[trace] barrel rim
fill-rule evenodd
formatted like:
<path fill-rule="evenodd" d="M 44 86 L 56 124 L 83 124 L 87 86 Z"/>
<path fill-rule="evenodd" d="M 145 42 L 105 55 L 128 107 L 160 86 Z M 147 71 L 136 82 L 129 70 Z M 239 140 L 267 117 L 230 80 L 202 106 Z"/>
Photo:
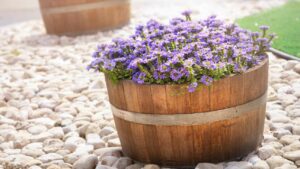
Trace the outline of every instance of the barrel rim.
<path fill-rule="evenodd" d="M 222 80 L 229 78 L 233 78 L 234 77 L 248 74 L 257 70 L 261 68 L 265 65 L 268 64 L 269 59 L 267 56 L 267 58 L 263 60 L 257 65 L 249 69 L 243 73 L 239 74 L 233 74 L 229 76 L 222 78 L 218 80 L 213 80 L 213 83 L 217 81 Z M 119 80 L 118 83 L 122 82 L 126 82 L 133 83 L 136 85 L 145 86 L 152 86 L 150 85 L 157 86 L 184 86 L 189 85 L 188 83 L 178 84 L 149 84 L 151 83 L 147 84 L 148 83 L 140 84 L 136 83 L 132 80 L 124 79 L 126 80 Z M 106 73 L 103 74 L 108 77 Z M 110 80 L 109 78 L 106 79 Z"/>
<path fill-rule="evenodd" d="M 93 0 L 82 2 L 77 2 L 73 3 L 62 1 L 63 3 L 59 4 L 61 3 L 55 4 L 57 3 L 51 3 L 51 5 L 48 4 L 50 3 L 46 2 L 50 0 L 37 0 L 39 1 L 39 5 L 40 9 L 44 9 L 43 10 L 47 9 L 58 8 L 70 6 L 75 6 L 84 4 L 88 4 L 99 3 L 107 1 L 123 2 L 126 1 L 126 3 L 131 4 L 131 0 Z M 60 1 L 62 0 L 58 0 L 56 1 Z"/>

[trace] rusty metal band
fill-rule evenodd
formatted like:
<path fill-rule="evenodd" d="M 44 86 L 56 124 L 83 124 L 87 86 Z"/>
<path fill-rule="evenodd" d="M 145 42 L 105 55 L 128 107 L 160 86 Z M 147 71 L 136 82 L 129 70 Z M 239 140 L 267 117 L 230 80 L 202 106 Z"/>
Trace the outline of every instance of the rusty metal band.
<path fill-rule="evenodd" d="M 98 9 L 112 7 L 118 5 L 125 5 L 130 3 L 130 0 L 104 0 L 106 1 L 101 1 L 92 3 L 80 4 L 75 5 L 58 7 L 46 8 L 43 9 L 42 12 L 45 15 L 56 14 L 61 13 L 65 13 L 76 12 L 85 10 Z"/>
<path fill-rule="evenodd" d="M 266 103 L 267 91 L 265 94 L 254 100 L 238 106 L 215 111 L 203 112 L 188 114 L 174 114 L 170 115 L 160 114 L 147 114 L 130 112 L 128 111 L 119 109 L 112 105 L 111 106 L 113 114 L 117 117 L 130 122 L 142 124 L 155 125 L 169 126 L 174 125 L 198 125 L 212 122 L 225 120 L 234 118 L 258 109 Z"/>

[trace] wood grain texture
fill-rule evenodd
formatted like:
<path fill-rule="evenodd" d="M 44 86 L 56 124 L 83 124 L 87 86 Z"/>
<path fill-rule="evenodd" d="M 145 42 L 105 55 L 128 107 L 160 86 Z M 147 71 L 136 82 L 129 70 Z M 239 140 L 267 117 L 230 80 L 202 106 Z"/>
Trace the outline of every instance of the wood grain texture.
<path fill-rule="evenodd" d="M 124 80 L 119 82 L 125 88 L 116 88 L 112 92 L 119 93 L 110 95 L 110 103 L 116 107 L 125 110 L 129 110 L 133 112 L 151 114 L 175 114 L 194 113 L 214 111 L 237 106 L 254 100 L 263 95 L 267 89 L 268 73 L 268 58 L 259 65 L 250 69 L 250 70 L 245 73 L 224 78 L 213 82 L 211 86 L 202 86 L 196 91 L 192 93 L 189 93 L 184 85 L 138 85 L 132 81 L 128 80 Z M 116 102 L 118 95 L 125 95 L 126 105 Z M 108 83 L 109 86 L 112 83 Z"/>
<path fill-rule="evenodd" d="M 191 125 L 164 125 L 144 124 L 128 121 L 114 115 L 116 125 L 124 153 L 135 160 L 147 163 L 152 163 L 169 166 L 193 166 L 200 162 L 219 162 L 233 159 L 244 156 L 256 149 L 262 140 L 266 107 L 266 102 L 263 98 L 259 105 L 252 107 L 239 115 L 232 118 Z M 140 114 L 155 115 L 171 115 L 201 113 L 205 112 L 210 113 L 214 111 L 226 109 L 253 102 L 264 95 L 267 91 L 268 73 L 268 59 L 262 63 L 243 74 L 232 76 L 213 82 L 212 86 L 205 86 L 193 93 L 185 93 L 177 95 L 175 91 L 180 91 L 185 86 L 175 85 L 138 85 L 128 80 L 122 81 L 115 86 L 107 79 L 108 92 L 111 104 L 120 109 L 133 112 L 134 115 Z"/>
<path fill-rule="evenodd" d="M 107 78 L 107 76 L 105 76 L 106 80 L 106 84 L 108 92 L 109 100 L 112 104 L 113 102 L 115 106 L 119 108 L 126 109 L 127 111 L 127 105 L 125 97 L 124 86 L 123 88 L 123 83 L 121 83 L 113 84 L 112 81 Z M 116 92 L 117 91 L 119 92 Z"/>
<path fill-rule="evenodd" d="M 48 34 L 65 35 L 77 35 L 91 33 L 101 30 L 106 30 L 119 27 L 127 24 L 130 18 L 130 5 L 129 0 L 76 0 L 39 0 L 40 4 L 40 7 L 45 26 Z"/>
<path fill-rule="evenodd" d="M 167 101 L 166 89 L 165 86 L 153 85 L 151 85 L 152 100 L 153 106 L 154 111 L 152 112 L 155 114 L 168 114 Z"/>
<path fill-rule="evenodd" d="M 213 162 L 215 163 L 244 156 L 251 152 L 261 143 L 262 139 L 264 118 L 265 112 L 261 112 L 261 108 L 255 111 L 246 113 L 242 116 L 229 120 L 219 121 L 202 125 L 180 126 L 167 126 L 145 125 L 129 122 L 115 116 L 117 126 L 121 123 L 123 127 L 130 125 L 130 130 L 125 133 L 136 133 L 129 136 L 127 135 L 124 140 L 124 129 L 118 130 L 118 133 L 122 135 L 120 138 L 123 152 L 135 160 L 147 163 L 152 163 L 169 166 L 191 166 L 195 165 L 199 162 Z M 128 142 L 133 142 L 133 147 L 128 146 Z M 142 125 L 145 130 L 142 131 Z"/>

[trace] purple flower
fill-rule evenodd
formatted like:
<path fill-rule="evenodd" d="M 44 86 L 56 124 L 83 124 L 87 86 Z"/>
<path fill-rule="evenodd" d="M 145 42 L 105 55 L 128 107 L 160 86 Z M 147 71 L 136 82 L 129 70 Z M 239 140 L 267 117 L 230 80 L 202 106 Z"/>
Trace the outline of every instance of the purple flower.
<path fill-rule="evenodd" d="M 105 62 L 104 63 L 104 68 L 108 70 L 113 70 L 115 68 L 116 64 L 116 62 L 112 61 L 107 61 Z"/>
<path fill-rule="evenodd" d="M 128 67 L 132 69 L 134 69 L 138 67 L 138 64 L 142 62 L 144 60 L 140 58 L 135 58 L 137 59 L 132 60 L 129 65 Z"/>
<path fill-rule="evenodd" d="M 173 25 L 178 25 L 180 23 L 184 22 L 184 20 L 180 18 L 174 18 L 170 20 L 170 24 Z"/>
<path fill-rule="evenodd" d="M 203 75 L 200 80 L 202 84 L 203 84 L 207 86 L 208 86 L 213 82 L 213 78 L 210 77 L 206 75 Z"/>
<path fill-rule="evenodd" d="M 161 79 L 165 79 L 166 78 L 166 74 L 162 72 L 155 70 L 157 71 L 154 71 L 153 75 L 154 79 L 158 80 Z"/>
<path fill-rule="evenodd" d="M 161 72 L 169 72 L 170 71 L 170 67 L 164 64 L 162 65 L 160 65 L 158 70 Z"/>
<path fill-rule="evenodd" d="M 234 24 L 228 24 L 218 19 L 214 16 L 208 17 L 207 19 L 194 22 L 191 21 L 191 11 L 183 11 L 184 18 L 175 18 L 171 20 L 169 24 L 164 24 L 155 20 L 148 21 L 146 25 L 140 25 L 136 27 L 135 33 L 126 39 L 113 39 L 111 43 L 98 46 L 92 56 L 92 61 L 86 68 L 107 73 L 112 79 L 119 80 L 128 79 L 140 84 L 146 83 L 163 84 L 189 84 L 188 91 L 193 92 L 200 83 L 207 85 L 211 84 L 213 80 L 228 75 L 243 72 L 256 65 L 267 57 L 266 53 L 270 47 L 271 42 L 275 35 L 266 34 L 268 27 L 266 26 L 260 27 L 262 33 L 253 33 Z"/>
<path fill-rule="evenodd" d="M 140 25 L 136 27 L 135 34 L 133 38 L 135 39 L 135 37 L 143 37 L 144 35 L 143 36 L 144 30 L 144 26 Z"/>
<path fill-rule="evenodd" d="M 214 70 L 218 67 L 217 66 L 214 62 L 210 60 L 207 60 L 202 62 L 203 67 L 209 69 Z"/>
<path fill-rule="evenodd" d="M 119 57 L 121 58 L 116 58 L 112 60 L 115 62 L 122 62 L 126 61 L 126 57 Z"/>
<path fill-rule="evenodd" d="M 271 40 L 277 36 L 273 33 L 272 33 L 270 34 L 269 35 L 269 39 L 271 39 Z"/>
<path fill-rule="evenodd" d="M 181 13 L 181 14 L 185 16 L 189 16 L 193 13 L 192 12 L 191 10 L 186 10 Z"/>
<path fill-rule="evenodd" d="M 195 64 L 193 59 L 191 58 L 187 59 L 184 61 L 184 66 L 187 67 L 191 67 Z"/>
<path fill-rule="evenodd" d="M 172 80 L 177 81 L 182 77 L 185 75 L 183 71 L 181 70 L 173 69 L 171 72 L 171 76 L 170 76 Z"/>
<path fill-rule="evenodd" d="M 133 75 L 133 79 L 132 80 L 139 84 L 143 84 L 145 81 L 146 74 L 143 72 L 137 72 Z"/>
<path fill-rule="evenodd" d="M 268 41 L 268 39 L 266 38 L 259 38 L 258 37 L 257 42 L 263 43 L 267 43 Z"/>
<path fill-rule="evenodd" d="M 185 10 L 187 11 L 183 11 L 181 14 L 185 16 L 187 21 L 191 21 L 191 17 L 190 16 L 192 12 L 191 10 Z"/>
<path fill-rule="evenodd" d="M 253 32 L 252 31 L 251 36 L 255 38 L 255 39 L 259 37 L 260 33 L 259 35 L 259 32 Z"/>
<path fill-rule="evenodd" d="M 216 66 L 220 69 L 223 69 L 226 65 L 227 64 L 223 62 L 219 62 L 217 65 L 219 66 Z"/>
<path fill-rule="evenodd" d="M 267 26 L 263 25 L 259 27 L 259 29 L 265 31 L 269 29 L 269 26 Z"/>
<path fill-rule="evenodd" d="M 97 51 L 93 53 L 92 56 L 94 58 L 100 57 L 99 56 L 99 52 Z"/>
<path fill-rule="evenodd" d="M 191 83 L 188 87 L 188 91 L 190 92 L 194 92 L 196 89 L 198 85 L 198 83 L 196 82 Z"/>

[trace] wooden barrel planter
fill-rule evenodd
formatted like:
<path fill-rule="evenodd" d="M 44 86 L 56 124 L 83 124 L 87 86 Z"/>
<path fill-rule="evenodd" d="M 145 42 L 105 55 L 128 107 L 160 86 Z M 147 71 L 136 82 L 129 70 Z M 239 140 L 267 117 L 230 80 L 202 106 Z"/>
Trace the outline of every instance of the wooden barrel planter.
<path fill-rule="evenodd" d="M 268 86 L 268 58 L 259 65 L 250 69 L 245 73 L 224 78 L 218 81 L 214 81 L 212 85 L 203 87 L 192 93 L 185 92 L 181 94 L 175 94 L 182 89 L 182 85 L 140 85 L 128 80 L 124 80 L 114 85 L 106 76 L 107 88 L 116 126 L 124 153 L 135 160 L 147 163 L 153 163 L 168 166 L 188 166 L 195 165 L 199 162 L 218 162 L 232 159 L 243 156 L 256 149 L 262 140 L 265 116 L 267 88 Z"/>
<path fill-rule="evenodd" d="M 119 27 L 124 25 L 129 22 L 130 16 L 130 0 L 39 0 L 40 4 L 40 7 L 46 30 L 48 34 L 65 35 L 77 35 L 91 33 L 101 30 L 106 30 Z"/>

